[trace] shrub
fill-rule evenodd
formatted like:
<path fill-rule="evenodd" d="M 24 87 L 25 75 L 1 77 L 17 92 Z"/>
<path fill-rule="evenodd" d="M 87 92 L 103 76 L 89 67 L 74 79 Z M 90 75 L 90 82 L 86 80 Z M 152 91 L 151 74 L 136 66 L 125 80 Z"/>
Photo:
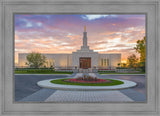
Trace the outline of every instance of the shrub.
<path fill-rule="evenodd" d="M 116 67 L 116 69 L 129 69 L 126 67 Z"/>
<path fill-rule="evenodd" d="M 80 80 L 91 81 L 97 81 L 99 79 L 97 77 L 93 77 L 84 75 L 84 77 L 77 77 L 76 80 Z"/>

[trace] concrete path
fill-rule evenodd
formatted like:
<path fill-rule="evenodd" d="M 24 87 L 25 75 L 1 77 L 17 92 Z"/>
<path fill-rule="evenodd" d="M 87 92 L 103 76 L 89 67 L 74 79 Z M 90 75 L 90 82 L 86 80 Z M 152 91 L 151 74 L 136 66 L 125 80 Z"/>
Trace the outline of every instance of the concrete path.
<path fill-rule="evenodd" d="M 145 102 L 146 100 L 146 96 L 143 94 L 130 89 L 119 90 L 105 91 L 68 91 L 60 90 L 46 89 L 42 89 L 38 91 L 16 102 L 67 102 L 72 102 L 70 103 L 77 102 L 95 103 L 97 102 L 101 103 L 110 102 Z"/>
<path fill-rule="evenodd" d="M 45 100 L 45 102 L 93 102 L 91 103 L 98 102 L 132 102 L 134 101 L 122 93 L 118 91 L 68 91 L 58 90 Z"/>
<path fill-rule="evenodd" d="M 137 85 L 135 82 L 126 80 L 116 79 L 114 80 L 118 80 L 123 82 L 123 84 L 112 86 L 84 86 L 72 85 L 56 84 L 49 82 L 52 80 L 57 80 L 55 79 L 50 79 L 48 80 L 44 80 L 37 82 L 37 85 L 44 88 L 48 88 L 60 90 L 85 90 L 89 91 L 100 90 L 112 90 L 123 89 L 133 87 Z M 99 75 L 94 74 L 96 73 L 87 73 L 85 74 L 81 73 L 77 73 L 75 76 L 71 77 L 70 76 L 67 78 L 74 78 L 83 77 L 83 75 L 88 75 L 88 76 L 101 78 L 101 76 Z"/>
<path fill-rule="evenodd" d="M 37 85 L 41 87 L 46 88 L 61 90 L 76 90 L 87 91 L 91 91 L 106 90 L 115 90 L 124 89 L 136 86 L 137 84 L 135 82 L 126 80 L 116 79 L 117 80 L 122 81 L 123 83 L 123 84 L 111 86 L 88 86 L 72 85 L 56 84 L 50 82 L 51 80 L 55 80 L 53 79 L 48 79 L 50 80 L 45 80 L 37 82 Z"/>
<path fill-rule="evenodd" d="M 55 92 L 57 90 L 52 89 L 48 89 L 44 88 L 45 89 L 41 89 L 41 90 L 34 93 L 29 96 L 26 97 L 18 101 L 25 102 L 35 102 L 33 101 L 40 102 L 47 100 L 45 99 L 47 98 Z"/>
<path fill-rule="evenodd" d="M 15 102 L 70 102 L 74 101 L 72 102 L 89 102 L 93 103 L 98 101 L 99 103 L 110 102 L 135 102 L 145 102 L 147 101 L 146 97 L 146 93 L 145 76 L 139 75 L 134 76 L 134 75 L 130 76 L 124 75 L 111 75 L 113 76 L 105 75 L 101 76 L 101 78 L 108 79 L 106 78 L 117 79 L 128 80 L 136 82 L 138 85 L 135 87 L 128 89 L 109 91 L 99 91 L 95 92 L 91 91 L 65 91 L 50 89 L 45 89 L 40 87 L 36 85 L 37 82 L 42 80 L 60 78 L 67 78 L 71 76 L 53 75 L 15 75 Z M 54 96 L 60 96 L 59 98 L 54 98 L 56 97 Z M 72 77 L 73 77 L 77 74 L 73 74 Z M 64 96 L 64 93 L 68 93 L 70 94 L 65 94 Z M 80 96 L 76 98 L 75 97 L 75 96 Z M 92 99 L 89 100 L 88 97 Z M 55 99 L 56 99 L 58 100 L 56 101 Z"/>

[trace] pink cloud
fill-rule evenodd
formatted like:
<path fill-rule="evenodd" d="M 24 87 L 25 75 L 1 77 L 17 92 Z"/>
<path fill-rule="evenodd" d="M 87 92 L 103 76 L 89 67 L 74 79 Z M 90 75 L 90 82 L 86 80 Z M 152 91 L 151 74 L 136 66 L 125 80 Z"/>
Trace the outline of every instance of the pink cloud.
<path fill-rule="evenodd" d="M 41 20 L 35 19 L 31 19 L 33 25 L 37 25 L 37 23 L 42 23 L 40 28 L 24 28 L 15 30 L 15 46 L 16 52 L 15 50 L 16 61 L 17 63 L 17 57 L 18 53 L 26 52 L 27 53 L 33 51 L 38 51 L 42 53 L 71 53 L 76 50 L 79 49 L 82 44 L 84 25 L 87 25 L 88 44 L 90 48 L 96 51 L 99 51 L 99 53 L 121 53 L 122 55 L 122 59 L 126 59 L 128 55 L 134 53 L 138 55 L 133 48 L 135 45 L 137 40 L 142 39 L 145 35 L 145 26 L 144 17 L 136 17 L 138 18 L 129 17 L 128 19 L 117 21 L 115 19 L 111 20 L 112 19 L 108 20 L 104 19 L 93 21 L 85 21 L 81 20 L 78 18 L 67 18 L 61 19 L 55 18 L 54 20 L 50 21 L 50 25 L 46 23 L 50 20 L 45 19 Z M 119 38 L 119 40 L 115 39 Z"/>

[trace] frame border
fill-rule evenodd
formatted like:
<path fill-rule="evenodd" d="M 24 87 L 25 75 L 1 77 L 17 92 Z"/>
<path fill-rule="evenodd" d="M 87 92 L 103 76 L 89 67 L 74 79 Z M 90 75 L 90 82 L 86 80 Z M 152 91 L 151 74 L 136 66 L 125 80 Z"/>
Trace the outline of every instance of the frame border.
<path fill-rule="evenodd" d="M 6 54 L 6 50 L 5 48 L 7 44 L 6 43 L 6 36 L 5 36 L 7 31 L 6 28 L 6 23 L 7 21 L 5 19 L 6 15 L 7 15 L 5 11 L 8 6 L 23 5 L 52 5 L 50 4 L 57 5 L 92 5 L 105 5 L 103 4 L 110 5 L 118 5 L 116 4 L 123 5 L 137 5 L 137 2 L 133 2 L 132 0 L 124 1 L 119 1 L 121 0 L 115 1 L 110 1 L 106 0 L 101 1 L 101 0 L 99 2 L 95 1 L 91 2 L 91 0 L 79 2 L 80 1 L 71 1 L 67 2 L 67 0 L 59 1 L 53 0 L 55 1 L 47 0 L 47 2 L 46 2 L 43 0 L 34 0 L 36 1 L 26 0 L 23 1 L 19 0 L 1 0 L 0 3 L 0 16 L 3 18 L 0 18 L 1 31 L 0 32 L 1 37 L 0 41 L 1 49 L 0 53 L 2 54 L 0 58 L 1 63 L 0 61 L 1 68 L 0 72 L 2 79 L 1 77 L 1 82 L 2 88 L 0 89 L 1 93 L 1 107 L 2 105 L 1 111 L 2 115 L 6 115 L 10 114 L 17 115 L 22 115 L 29 114 L 27 115 L 46 114 L 51 114 L 48 112 L 49 113 L 41 111 L 37 112 L 27 112 L 7 111 L 6 109 L 7 103 L 5 99 L 6 91 L 5 89 L 4 91 L 6 79 L 6 71 L 10 73 L 11 72 L 13 72 L 13 66 L 12 68 L 11 66 L 12 70 L 6 69 L 7 65 L 6 67 L 5 60 L 6 56 L 10 56 L 10 54 Z M 150 111 L 146 112 L 145 111 L 141 111 L 135 112 L 137 111 L 127 112 L 129 111 L 123 112 L 124 111 L 120 112 L 121 111 L 115 112 L 97 112 L 83 111 L 80 109 L 81 110 L 80 112 L 76 112 L 54 111 L 54 115 L 85 115 L 83 114 L 88 115 L 107 115 L 105 114 L 112 115 L 117 115 L 117 113 L 120 115 L 130 115 L 128 114 L 137 115 L 146 115 L 146 113 L 152 115 L 156 115 L 158 116 L 159 114 L 160 109 L 159 108 L 159 101 L 158 97 L 160 93 L 159 90 L 159 80 L 158 78 L 160 73 L 159 68 L 159 46 L 160 44 L 158 39 L 159 35 L 158 36 L 159 25 L 159 21 L 158 19 L 160 18 L 158 13 L 160 13 L 159 8 L 159 0 L 154 1 L 154 0 L 149 1 L 147 0 L 140 0 L 143 2 L 138 2 L 138 4 L 143 5 L 154 5 L 155 9 L 155 24 L 156 22 L 155 29 L 155 35 L 156 41 L 155 48 L 156 46 L 155 57 L 156 66 L 155 77 L 156 75 L 154 82 L 155 80 L 155 93 L 156 91 L 155 100 L 155 107 L 154 111 Z M 146 29 L 148 32 L 147 26 Z M 12 61 L 14 59 L 13 57 Z"/>

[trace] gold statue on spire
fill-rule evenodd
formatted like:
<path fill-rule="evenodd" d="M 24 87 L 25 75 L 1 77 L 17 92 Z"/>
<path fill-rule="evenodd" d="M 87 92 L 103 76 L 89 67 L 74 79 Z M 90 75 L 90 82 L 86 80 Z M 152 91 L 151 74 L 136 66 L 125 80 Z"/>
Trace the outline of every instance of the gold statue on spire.
<path fill-rule="evenodd" d="M 84 27 L 84 32 L 86 32 L 86 24 Z"/>

